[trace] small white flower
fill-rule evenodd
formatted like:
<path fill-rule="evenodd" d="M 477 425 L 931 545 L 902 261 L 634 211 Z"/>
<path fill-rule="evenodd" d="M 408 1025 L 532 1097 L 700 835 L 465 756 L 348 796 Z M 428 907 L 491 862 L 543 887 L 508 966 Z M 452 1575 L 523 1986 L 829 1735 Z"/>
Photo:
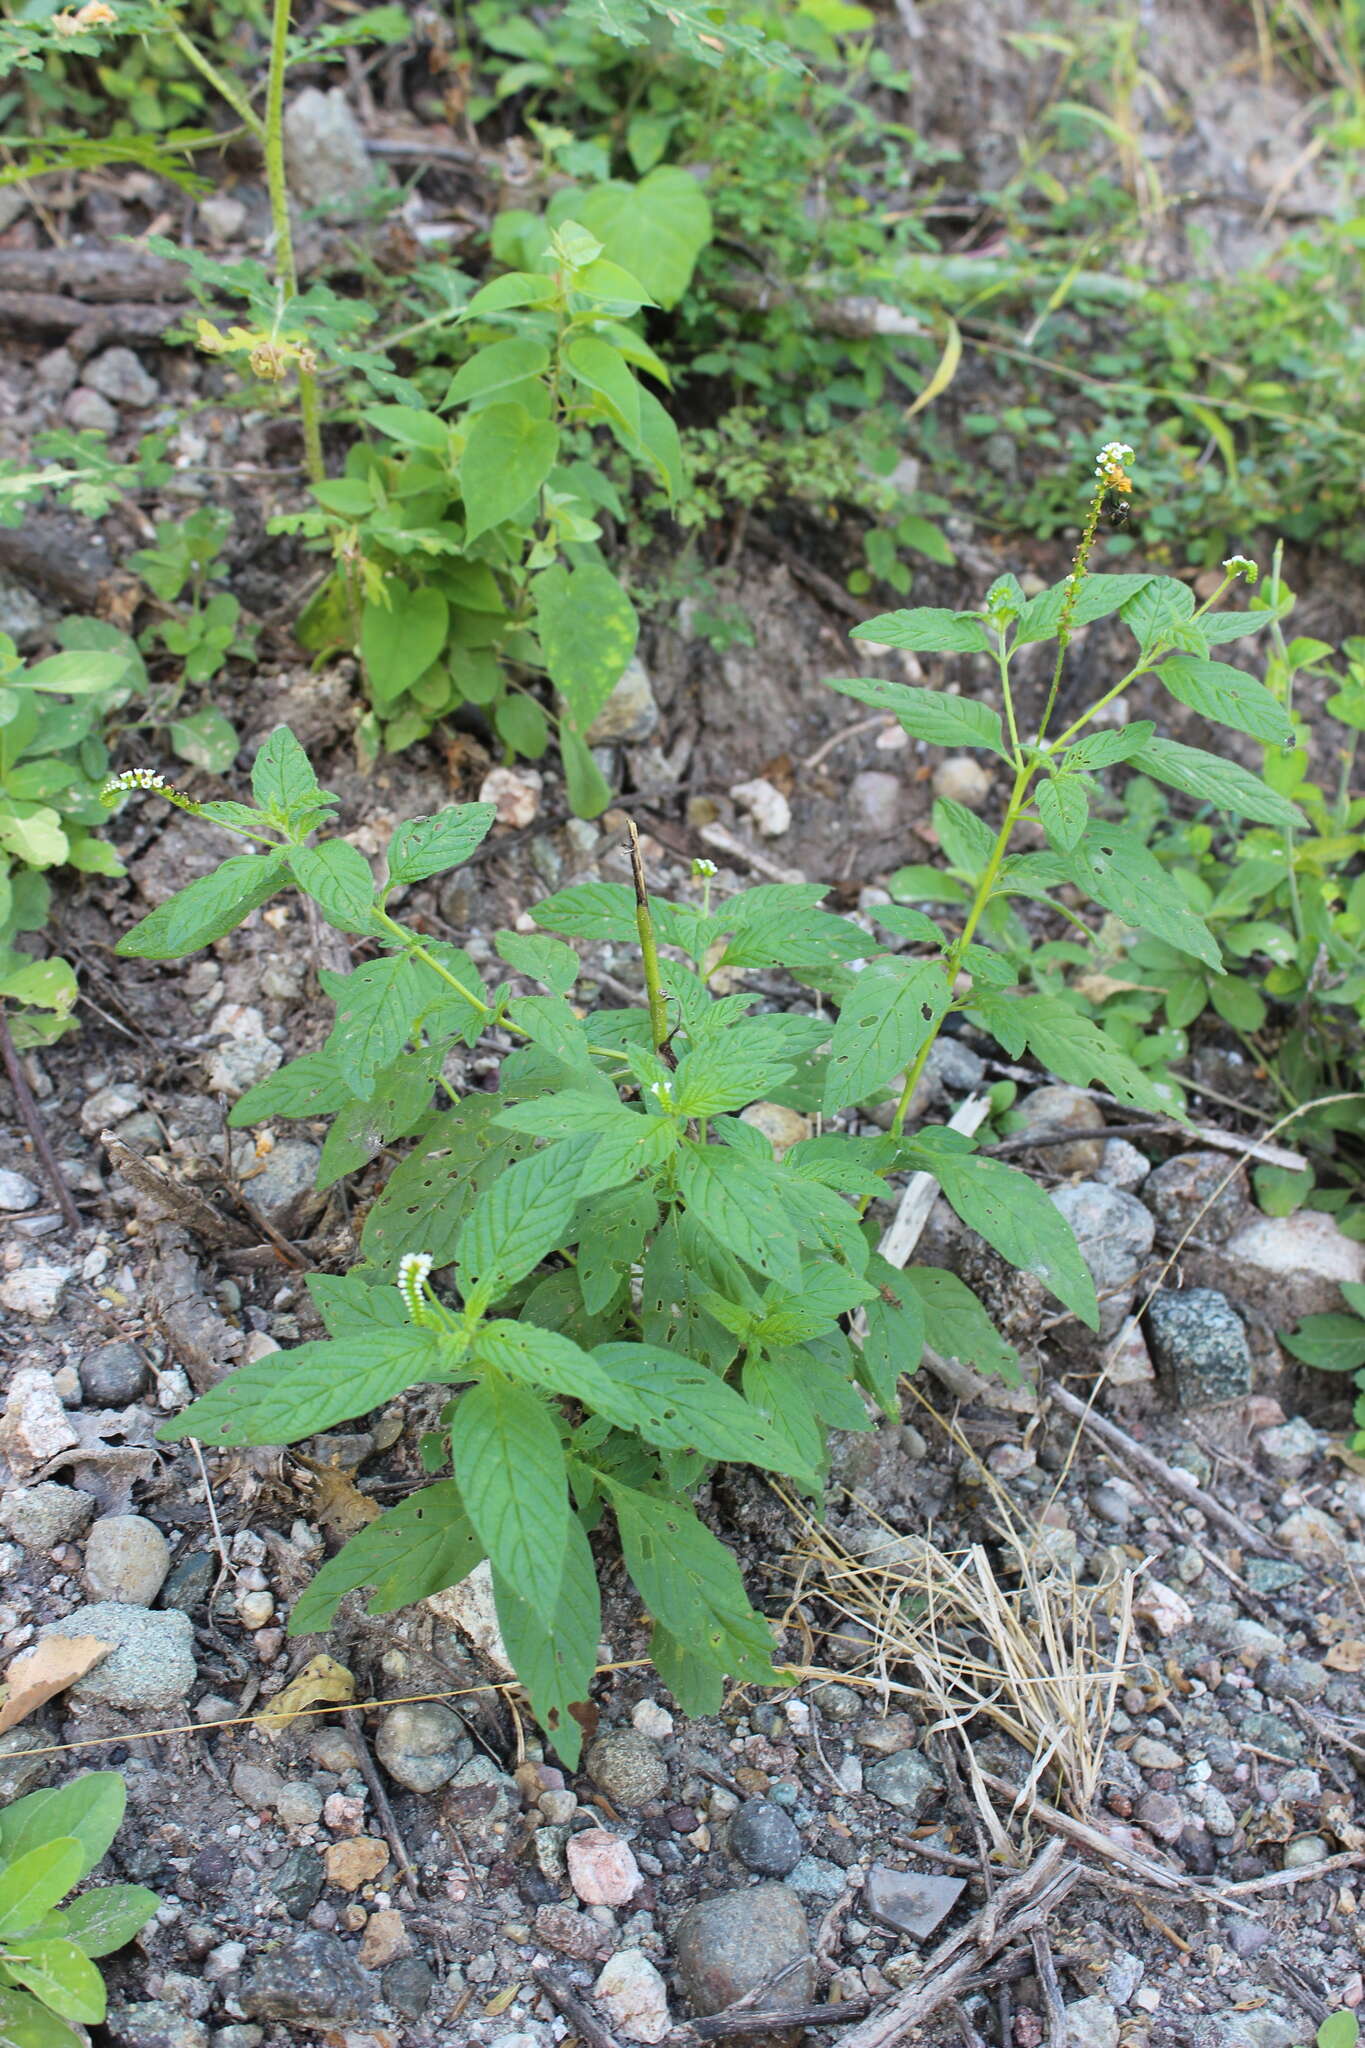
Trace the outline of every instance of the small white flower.
<path fill-rule="evenodd" d="M 164 777 L 159 773 L 143 768 L 133 768 L 111 777 L 105 783 L 102 795 L 108 797 L 133 790 L 155 791 L 165 789 L 167 785 Z"/>
<path fill-rule="evenodd" d="M 1222 561 L 1222 569 L 1231 576 L 1241 576 L 1249 583 L 1255 584 L 1259 575 L 1259 567 L 1254 561 L 1240 554 L 1236 554 Z"/>
<path fill-rule="evenodd" d="M 410 1317 L 417 1319 L 424 1305 L 426 1284 L 434 1263 L 432 1256 L 424 1253 L 408 1253 L 400 1259 L 395 1283 Z"/>
<path fill-rule="evenodd" d="M 708 859 L 700 858 L 692 860 L 691 874 L 694 879 L 708 880 L 714 878 L 718 872 L 717 864 Z"/>

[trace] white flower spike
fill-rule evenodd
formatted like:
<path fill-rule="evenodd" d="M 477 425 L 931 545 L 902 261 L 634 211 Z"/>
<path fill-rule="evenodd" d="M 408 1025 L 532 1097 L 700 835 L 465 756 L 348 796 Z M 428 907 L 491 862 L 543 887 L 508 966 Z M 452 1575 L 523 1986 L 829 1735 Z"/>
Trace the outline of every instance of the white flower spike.
<path fill-rule="evenodd" d="M 1229 576 L 1242 577 L 1250 584 L 1254 584 L 1259 578 L 1259 567 L 1254 561 L 1240 554 L 1236 554 L 1223 561 L 1222 568 Z"/>
<path fill-rule="evenodd" d="M 164 790 L 167 786 L 164 776 L 156 772 L 143 768 L 136 768 L 123 771 L 107 780 L 101 792 L 102 798 L 107 799 L 132 790 L 155 791 Z"/>
<path fill-rule="evenodd" d="M 434 1263 L 432 1256 L 424 1253 L 409 1253 L 400 1258 L 395 1283 L 409 1315 L 413 1320 L 420 1320 L 425 1306 L 426 1285 Z"/>

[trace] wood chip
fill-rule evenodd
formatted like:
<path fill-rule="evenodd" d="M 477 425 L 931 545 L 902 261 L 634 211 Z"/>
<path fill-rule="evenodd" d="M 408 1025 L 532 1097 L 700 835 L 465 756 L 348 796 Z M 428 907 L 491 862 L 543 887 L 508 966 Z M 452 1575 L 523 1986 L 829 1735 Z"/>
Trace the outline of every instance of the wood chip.
<path fill-rule="evenodd" d="M 10 1664 L 6 1674 L 3 1700 L 0 1704 L 0 1735 L 7 1733 L 48 1701 L 86 1675 L 114 1646 L 93 1636 L 66 1637 L 54 1636 L 21 1653 Z"/>

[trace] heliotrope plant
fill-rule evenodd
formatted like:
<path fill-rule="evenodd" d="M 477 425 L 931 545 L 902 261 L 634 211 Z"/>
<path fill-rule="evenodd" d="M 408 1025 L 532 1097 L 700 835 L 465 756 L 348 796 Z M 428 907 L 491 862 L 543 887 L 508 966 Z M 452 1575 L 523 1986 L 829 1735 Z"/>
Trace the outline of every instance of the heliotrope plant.
<path fill-rule="evenodd" d="M 1005 716 L 982 700 L 863 678 L 834 687 L 893 713 L 917 739 L 981 749 L 1005 763 L 1011 782 L 998 828 L 946 800 L 933 813 L 950 872 L 933 876 L 938 919 L 907 901 L 872 912 L 887 940 L 822 908 L 820 884 L 762 884 L 717 900 L 701 867 L 702 901 L 651 902 L 637 848 L 634 884 L 575 884 L 538 905 L 538 933 L 497 932 L 497 956 L 532 994 L 486 983 L 470 955 L 395 916 L 395 894 L 460 864 L 491 829 L 491 806 L 460 806 L 395 828 L 381 884 L 358 849 L 330 834 L 335 807 L 286 728 L 266 740 L 253 768 L 254 805 L 168 800 L 257 844 L 160 906 L 119 942 L 121 954 L 168 961 L 222 937 L 280 890 L 298 888 L 367 954 L 349 973 L 320 976 L 336 1016 L 326 1043 L 250 1089 L 231 1121 L 330 1117 L 318 1179 L 324 1188 L 401 1141 L 409 1148 L 365 1213 L 357 1268 L 308 1283 L 329 1335 L 238 1369 L 162 1429 L 216 1446 L 290 1444 L 422 1387 L 442 1390 L 420 1454 L 433 1480 L 355 1535 L 293 1607 L 292 1632 L 323 1629 L 348 1591 L 372 1588 L 371 1611 L 386 1612 L 455 1584 L 487 1558 L 506 1647 L 543 1726 L 571 1762 L 596 1665 L 601 1619 L 593 1546 L 615 1542 L 650 1621 L 653 1662 L 686 1711 L 714 1711 L 725 1677 L 775 1683 L 773 1628 L 749 1601 L 735 1559 L 697 1514 L 693 1497 L 717 1462 L 745 1463 L 819 1494 L 832 1430 L 867 1430 L 871 1409 L 898 1414 L 898 1383 L 929 1347 L 993 1372 L 1017 1372 L 1015 1355 L 961 1279 L 933 1267 L 899 1272 L 878 1253 L 874 1205 L 906 1171 L 930 1172 L 959 1217 L 1093 1329 L 1099 1320 L 1094 1285 L 1067 1223 L 1039 1185 L 948 1127 L 904 1130 L 916 1081 L 943 1022 L 955 1012 L 1017 1058 L 1150 1111 L 1180 1108 L 1076 1009 L 1021 982 L 1014 904 L 1020 897 L 1079 922 L 1055 892 L 1068 888 L 1220 972 L 1219 949 L 1204 924 L 1133 834 L 1096 819 L 1097 771 L 1125 761 L 1199 799 L 1269 823 L 1293 821 L 1292 807 L 1235 764 L 1157 736 L 1153 723 L 1094 728 L 1095 713 L 1148 672 L 1183 702 L 1264 739 L 1289 735 L 1284 711 L 1251 675 L 1210 658 L 1210 649 L 1270 616 L 1215 611 L 1170 576 L 1092 576 L 1087 568 L 1105 495 L 1127 482 L 1128 450 L 1104 450 L 1072 574 L 1034 599 L 1002 576 L 977 611 L 909 610 L 871 621 L 855 638 L 992 662 Z M 1054 738 L 1049 736 L 1069 641 L 1081 626 L 1117 612 L 1138 643 L 1136 664 Z M 639 946 L 646 1003 L 583 1016 L 570 1000 L 581 968 L 572 939 Z M 1010 664 L 1020 649 L 1053 638 L 1058 649 L 1038 730 L 1024 739 Z M 771 1099 L 824 1114 L 825 1128 L 779 1156 L 744 1108 Z M 449 1053 L 510 1035 L 495 1091 L 459 1094 L 445 1076 Z M 714 987 L 778 967 L 798 986 L 787 1010 Z M 849 1113 L 893 1090 L 896 1107 L 887 1133 L 850 1128 Z M 1010 849 L 1024 819 L 1041 823 L 1046 850 Z M 928 871 L 904 870 L 902 892 L 913 899 Z"/>

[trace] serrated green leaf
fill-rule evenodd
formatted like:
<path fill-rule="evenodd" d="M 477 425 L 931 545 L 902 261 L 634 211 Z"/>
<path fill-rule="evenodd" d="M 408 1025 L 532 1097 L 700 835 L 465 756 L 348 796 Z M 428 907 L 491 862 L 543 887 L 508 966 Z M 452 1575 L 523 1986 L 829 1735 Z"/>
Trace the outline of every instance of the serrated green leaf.
<path fill-rule="evenodd" d="M 289 728 L 281 724 L 270 733 L 257 752 L 252 771 L 252 789 L 256 804 L 273 819 L 285 824 L 296 813 L 317 803 L 322 795 L 314 772 L 304 750 Z"/>
<path fill-rule="evenodd" d="M 893 713 L 904 730 L 913 737 L 938 746 L 984 748 L 1008 760 L 1000 715 L 979 700 L 875 678 L 830 678 L 829 687 L 864 704 Z"/>
<path fill-rule="evenodd" d="M 1072 627 L 1077 628 L 1109 615 L 1131 603 L 1152 579 L 1143 575 L 1090 575 L 1083 577 L 1072 613 Z M 1057 632 L 1066 603 L 1069 578 L 1030 599 L 1016 622 L 1015 645 L 1022 645 L 1050 639 Z"/>
<path fill-rule="evenodd" d="M 1168 642 L 1174 631 L 1190 619 L 1196 607 L 1192 590 L 1177 578 L 1164 576 L 1149 578 L 1141 590 L 1120 606 L 1120 615 L 1137 640 L 1140 649 L 1145 652 L 1164 640 Z"/>
<path fill-rule="evenodd" d="M 1200 959 L 1217 974 L 1223 973 L 1220 947 L 1205 925 L 1189 908 L 1177 881 L 1161 866 L 1136 834 L 1127 828 L 1101 823 L 1090 824 L 1069 860 L 1076 883 L 1105 908 L 1129 923 Z"/>
<path fill-rule="evenodd" d="M 1061 851 L 1070 851 L 1079 844 L 1089 818 L 1089 804 L 1084 790 L 1074 777 L 1047 777 L 1039 781 L 1034 791 L 1039 813 L 1050 845 Z"/>
<path fill-rule="evenodd" d="M 597 1346 L 592 1356 L 628 1399 L 635 1429 L 650 1442 L 668 1450 L 694 1451 L 706 1458 L 746 1463 L 798 1477 L 810 1477 L 814 1465 L 792 1457 L 789 1447 L 755 1408 L 712 1372 L 673 1351 L 651 1344 L 614 1343 Z"/>
<path fill-rule="evenodd" d="M 844 998 L 832 1036 L 823 1107 L 826 1114 L 867 1097 L 890 1082 L 914 1058 L 946 1013 L 950 991 L 940 962 L 908 962 L 891 959 L 874 961 L 855 978 Z"/>
<path fill-rule="evenodd" d="M 270 1118 L 298 1119 L 329 1115 L 345 1109 L 353 1100 L 352 1091 L 343 1077 L 336 1054 L 320 1049 L 288 1063 L 245 1092 L 232 1107 L 227 1121 L 235 1129 Z"/>
<path fill-rule="evenodd" d="M 1000 1335 L 976 1295 L 953 1273 L 933 1268 L 912 1267 L 900 1274 L 900 1281 L 918 1301 L 923 1314 L 926 1343 L 937 1352 L 1017 1384 L 1019 1375 L 1016 1351 Z"/>
<path fill-rule="evenodd" d="M 338 1072 L 356 1097 L 367 1099 L 373 1092 L 376 1074 L 388 1065 L 403 1048 L 422 1005 L 420 985 L 407 956 L 394 953 L 366 963 L 344 976 L 323 969 L 318 979 L 336 1005 L 336 1017 L 324 1049 L 336 1060 Z"/>
<path fill-rule="evenodd" d="M 1269 788 L 1261 778 L 1232 762 L 1164 738 L 1152 737 L 1132 756 L 1132 765 L 1153 778 L 1225 811 L 1265 824 L 1290 829 L 1303 825 L 1302 813 L 1284 797 Z"/>
<path fill-rule="evenodd" d="M 735 1559 L 683 1502 L 660 1500 L 618 1482 L 607 1482 L 628 1571 L 648 1610 L 674 1640 L 723 1675 L 760 1684 L 774 1684 L 772 1632 L 749 1604 Z"/>
<path fill-rule="evenodd" d="M 290 873 L 284 853 L 229 857 L 211 874 L 194 881 L 158 907 L 118 941 L 115 950 L 120 956 L 160 960 L 174 960 L 208 945 L 232 931 L 285 884 Z"/>
<path fill-rule="evenodd" d="M 790 1062 L 777 1057 L 760 1032 L 752 1042 L 746 1042 L 744 1024 L 697 1045 L 680 1059 L 669 1089 L 676 1112 L 688 1117 L 709 1117 L 736 1110 L 766 1096 L 790 1079 L 794 1070 Z"/>
<path fill-rule="evenodd" d="M 454 1481 L 442 1481 L 419 1490 L 356 1533 L 336 1556 L 324 1564 L 292 1608 L 287 1632 L 292 1636 L 328 1629 L 343 1597 L 364 1585 L 372 1589 L 366 1612 L 376 1615 L 388 1613 L 462 1582 L 486 1554 L 465 1511 L 459 1490 Z"/>
<path fill-rule="evenodd" d="M 877 645 L 920 651 L 951 653 L 990 651 L 990 641 L 981 620 L 972 615 L 934 607 L 920 607 L 881 615 L 854 628 L 850 637 Z"/>
<path fill-rule="evenodd" d="M 676 1163 L 677 1186 L 690 1216 L 716 1243 L 765 1274 L 797 1284 L 800 1271 L 799 1241 L 792 1223 L 778 1196 L 772 1170 L 726 1148 L 688 1143 L 681 1148 Z"/>
<path fill-rule="evenodd" d="M 925 1339 L 925 1314 L 919 1295 L 906 1282 L 902 1273 L 877 1254 L 868 1263 L 867 1278 L 876 1291 L 864 1308 L 865 1327 L 859 1358 L 862 1379 L 888 1418 L 899 1419 L 900 1411 L 898 1389 L 901 1376 L 915 1373 L 921 1361 Z"/>
<path fill-rule="evenodd" d="M 570 937 L 630 944 L 638 940 L 633 893 L 627 884 L 598 882 L 573 885 L 550 896 L 535 906 L 534 913 L 537 923 Z"/>
<path fill-rule="evenodd" d="M 1154 673 L 1175 698 L 1214 722 L 1246 733 L 1268 744 L 1292 744 L 1293 727 L 1282 705 L 1261 683 L 1244 671 L 1230 665 L 1186 655 L 1175 655 L 1162 662 Z"/>
<path fill-rule="evenodd" d="M 327 922 L 343 932 L 366 933 L 376 928 L 374 882 L 368 862 L 358 849 L 342 839 L 333 839 L 316 846 L 291 847 L 288 858 L 297 883 L 318 906 Z"/>
<path fill-rule="evenodd" d="M 1072 1228 L 1041 1187 L 1024 1172 L 1005 1163 L 938 1141 L 940 1132 L 930 1130 L 902 1147 L 905 1162 L 933 1175 L 949 1203 L 966 1225 L 984 1238 L 1008 1262 L 1038 1278 L 1091 1329 L 1098 1328 L 1099 1314 L 1093 1279 L 1083 1259 Z"/>
<path fill-rule="evenodd" d="M 398 1057 L 376 1073 L 372 1093 L 362 1101 L 348 1098 L 334 1119 L 325 1139 L 315 1183 L 320 1192 L 367 1163 L 383 1145 L 413 1133 L 429 1112 L 441 1060 L 430 1048 Z"/>
<path fill-rule="evenodd" d="M 534 1138 L 497 1125 L 495 1119 L 503 1105 L 497 1096 L 474 1093 L 434 1119 L 417 1147 L 393 1173 L 364 1221 L 361 1247 L 372 1266 L 391 1276 L 405 1252 L 425 1252 L 438 1268 L 451 1264 L 465 1215 L 477 1194 L 532 1148 Z"/>
<path fill-rule="evenodd" d="M 494 934 L 494 944 L 499 957 L 516 972 L 540 981 L 558 995 L 566 997 L 579 977 L 580 961 L 573 949 L 561 941 L 535 934 L 527 934 L 504 930 Z"/>
<path fill-rule="evenodd" d="M 431 816 L 408 820 L 396 827 L 387 851 L 389 884 L 411 884 L 458 866 L 470 856 L 486 836 L 496 819 L 496 805 L 481 803 L 450 807 Z"/>
<path fill-rule="evenodd" d="M 442 1350 L 436 1334 L 429 1330 L 376 1328 L 335 1341 L 308 1342 L 239 1367 L 182 1412 L 161 1425 L 157 1435 L 172 1442 L 186 1437 L 221 1446 L 286 1445 L 382 1406 L 410 1387 L 443 1377 Z"/>
<path fill-rule="evenodd" d="M 549 1146 L 509 1168 L 477 1197 L 462 1227 L 456 1249 L 460 1287 L 466 1298 L 477 1285 L 492 1297 L 529 1274 L 551 1250 L 561 1249 L 577 1202 L 579 1181 L 593 1141 L 585 1137 L 574 1137 Z"/>
<path fill-rule="evenodd" d="M 1057 998 L 1039 995 L 1015 997 L 974 990 L 970 1013 L 980 1020 L 1014 1058 L 1027 1048 L 1043 1066 L 1062 1080 L 1078 1086 L 1101 1085 L 1126 1106 L 1158 1115 L 1179 1115 L 1179 1102 L 1173 1090 L 1160 1088 L 1090 1020 Z"/>
<path fill-rule="evenodd" d="M 570 1515 L 566 1525 L 566 1547 L 551 1619 L 547 1623 L 517 1585 L 495 1569 L 492 1580 L 498 1619 L 507 1652 L 539 1723 L 569 1769 L 578 1765 L 583 1730 L 572 1709 L 586 1706 L 595 1672 L 601 1627 L 601 1604 L 595 1567 L 588 1539 L 576 1517 Z"/>
<path fill-rule="evenodd" d="M 459 1398 L 451 1430 L 455 1477 L 467 1513 L 498 1574 L 521 1591 L 533 1613 L 544 1623 L 552 1623 L 569 1539 L 569 1513 L 564 1455 L 559 1433 L 542 1397 L 494 1372 Z"/>
<path fill-rule="evenodd" d="M 744 1399 L 758 1415 L 786 1468 L 813 1490 L 818 1487 L 828 1468 L 825 1434 L 799 1382 L 780 1362 L 760 1352 L 750 1352 L 744 1362 L 740 1376 Z"/>

